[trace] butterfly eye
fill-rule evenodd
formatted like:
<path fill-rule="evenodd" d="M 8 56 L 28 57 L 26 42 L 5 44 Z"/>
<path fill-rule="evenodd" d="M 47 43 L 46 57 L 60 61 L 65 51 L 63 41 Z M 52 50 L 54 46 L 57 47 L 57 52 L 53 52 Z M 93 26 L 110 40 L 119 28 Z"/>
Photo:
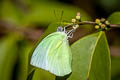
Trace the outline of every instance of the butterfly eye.
<path fill-rule="evenodd" d="M 61 26 L 57 28 L 57 32 L 62 32 L 63 30 L 63 28 Z"/>

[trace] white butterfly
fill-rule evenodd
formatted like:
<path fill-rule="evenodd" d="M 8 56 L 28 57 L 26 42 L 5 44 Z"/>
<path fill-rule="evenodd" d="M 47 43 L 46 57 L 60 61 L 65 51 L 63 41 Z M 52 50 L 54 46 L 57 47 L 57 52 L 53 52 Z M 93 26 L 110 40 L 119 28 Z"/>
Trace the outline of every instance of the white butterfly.
<path fill-rule="evenodd" d="M 64 76 L 72 72 L 71 68 L 72 56 L 71 50 L 69 44 L 68 39 L 69 37 L 72 38 L 73 34 L 72 32 L 74 29 L 67 31 L 66 32 L 64 27 L 64 32 L 62 27 L 58 27 L 57 32 L 52 33 L 50 34 L 41 41 L 34 51 L 32 57 L 31 61 L 31 65 L 35 66 L 36 67 L 41 68 L 50 72 L 56 75 L 57 76 Z"/>

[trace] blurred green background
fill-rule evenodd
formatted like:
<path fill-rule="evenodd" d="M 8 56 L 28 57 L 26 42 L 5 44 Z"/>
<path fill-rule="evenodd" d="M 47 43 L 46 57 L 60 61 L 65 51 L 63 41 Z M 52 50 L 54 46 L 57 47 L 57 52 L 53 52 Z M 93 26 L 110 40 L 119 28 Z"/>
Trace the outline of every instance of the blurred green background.
<path fill-rule="evenodd" d="M 27 80 L 28 78 L 27 76 L 33 74 L 30 74 L 31 70 L 31 66 L 29 65 L 29 61 L 31 53 L 37 40 L 39 40 L 41 36 L 46 30 L 49 32 L 53 28 L 47 30 L 48 26 L 49 24 L 62 21 L 65 22 L 69 22 L 72 20 L 71 19 L 75 18 L 77 12 L 80 11 L 82 21 L 94 21 L 96 17 L 97 18 L 102 18 L 102 17 L 106 18 L 113 24 L 120 24 L 120 0 L 0 0 L 0 80 Z M 120 38 L 119 36 L 120 32 L 120 28 L 115 28 L 117 29 L 112 29 L 106 32 L 108 40 L 108 42 L 110 46 L 112 63 L 112 70 L 111 74 L 112 76 L 112 80 L 120 80 Z M 70 44 L 82 37 L 95 31 L 93 26 L 85 25 L 84 26 L 80 26 L 80 27 L 75 33 L 75 34 L 74 38 L 70 40 Z M 35 80 L 43 80 L 43 76 L 47 78 L 44 80 L 50 80 L 43 74 L 50 74 L 41 70 L 40 71 L 42 76 L 35 76 L 33 77 Z M 55 76 L 51 75 L 50 75 L 51 78 Z M 64 11 L 63 15 L 62 16 L 62 11 Z M 40 77 L 40 79 L 37 79 L 37 77 Z"/>

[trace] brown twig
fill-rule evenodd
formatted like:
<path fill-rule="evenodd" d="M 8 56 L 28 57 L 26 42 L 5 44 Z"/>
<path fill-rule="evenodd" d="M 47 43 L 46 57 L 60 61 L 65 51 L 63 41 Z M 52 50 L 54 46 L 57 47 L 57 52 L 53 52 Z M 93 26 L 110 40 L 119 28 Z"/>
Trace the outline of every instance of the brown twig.
<path fill-rule="evenodd" d="M 88 24 L 93 25 L 97 24 L 96 23 L 91 21 L 83 21 L 78 23 L 80 25 Z"/>
<path fill-rule="evenodd" d="M 80 25 L 90 24 L 88 25 L 96 25 L 96 22 L 88 21 L 83 21 L 78 23 Z M 113 28 L 120 28 L 120 24 L 110 24 L 110 27 Z"/>
<path fill-rule="evenodd" d="M 110 27 L 113 28 L 120 28 L 120 24 L 110 24 Z"/>
<path fill-rule="evenodd" d="M 75 24 L 84 25 L 97 25 L 96 22 L 90 21 L 83 21 L 79 22 L 75 23 Z M 110 28 L 120 28 L 120 24 L 110 24 L 110 26 L 109 24 Z M 67 24 L 67 28 L 71 27 L 73 24 L 71 23 L 64 23 Z"/>

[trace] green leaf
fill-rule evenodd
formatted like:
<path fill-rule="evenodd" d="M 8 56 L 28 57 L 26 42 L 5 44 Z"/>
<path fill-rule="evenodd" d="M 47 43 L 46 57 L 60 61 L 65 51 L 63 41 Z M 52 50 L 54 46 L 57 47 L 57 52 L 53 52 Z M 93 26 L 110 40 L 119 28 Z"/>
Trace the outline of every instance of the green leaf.
<path fill-rule="evenodd" d="M 27 80 L 32 80 L 34 73 L 35 70 L 33 71 L 28 75 Z"/>
<path fill-rule="evenodd" d="M 55 76 L 47 71 L 40 69 L 36 69 L 34 73 L 33 78 L 32 80 L 55 80 Z"/>
<path fill-rule="evenodd" d="M 24 40 L 20 40 L 19 43 L 19 48 L 17 62 L 17 66 L 18 64 L 17 69 L 17 73 L 16 71 L 17 76 L 17 80 L 26 80 L 28 75 L 28 58 L 30 51 L 32 47 L 31 44 Z"/>
<path fill-rule="evenodd" d="M 120 57 L 112 57 L 111 60 L 112 58 L 111 63 L 111 70 L 112 80 L 120 80 L 120 75 L 119 77 L 120 73 Z"/>
<path fill-rule="evenodd" d="M 12 80 L 12 78 L 13 74 L 12 76 L 13 71 L 16 61 L 17 56 L 16 52 L 17 52 L 16 37 L 13 35 L 9 35 L 11 36 L 8 36 L 5 38 L 1 40 L 0 41 L 0 79 L 3 80 Z"/>
<path fill-rule="evenodd" d="M 69 80 L 87 80 L 89 77 L 89 80 L 110 80 L 110 71 L 111 73 L 110 69 L 111 67 L 110 59 L 110 55 L 108 46 L 105 34 L 103 31 L 101 31 L 85 37 L 77 41 L 71 46 L 72 50 L 73 61 L 72 64 L 72 73 L 68 79 Z"/>
<path fill-rule="evenodd" d="M 108 21 L 112 24 L 120 24 L 120 12 L 115 12 L 108 17 Z"/>

